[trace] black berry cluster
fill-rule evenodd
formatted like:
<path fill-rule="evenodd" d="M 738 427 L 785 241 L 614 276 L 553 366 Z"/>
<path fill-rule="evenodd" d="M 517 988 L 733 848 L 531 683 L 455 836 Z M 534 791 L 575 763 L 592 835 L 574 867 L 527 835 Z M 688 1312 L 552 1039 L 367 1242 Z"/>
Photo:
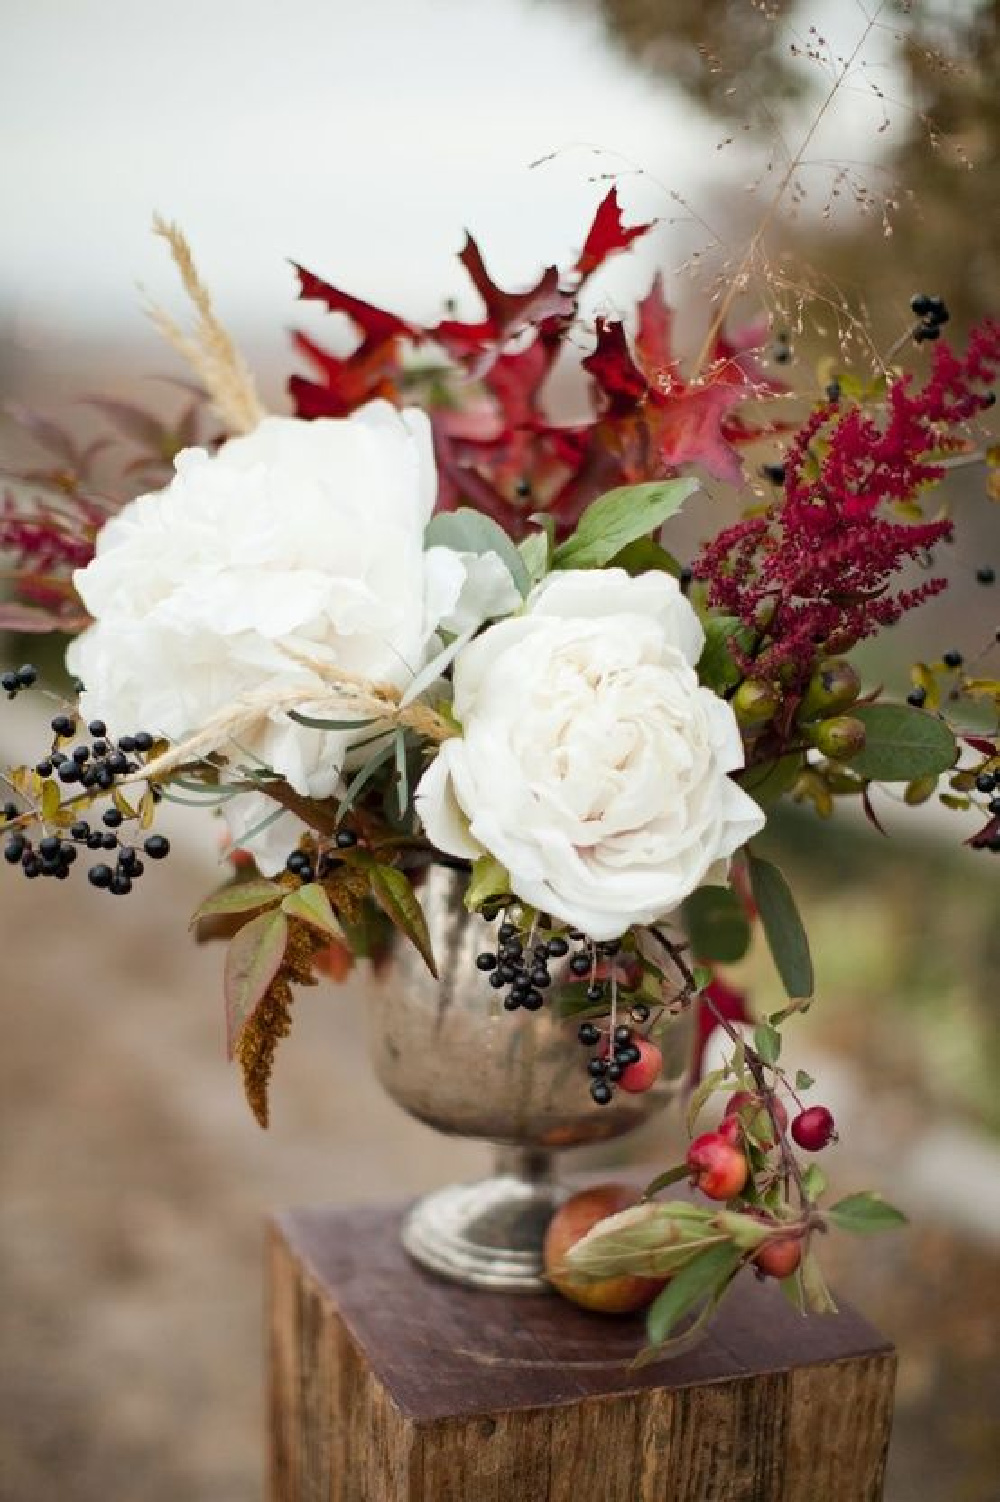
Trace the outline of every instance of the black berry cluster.
<path fill-rule="evenodd" d="M 917 293 L 911 300 L 910 305 L 912 312 L 917 315 L 918 321 L 912 332 L 912 338 L 918 343 L 938 340 L 942 326 L 949 321 L 950 313 L 942 298 Z"/>
<path fill-rule="evenodd" d="M 306 884 L 330 875 L 337 863 L 336 850 L 342 851 L 354 848 L 358 843 L 358 836 L 353 830 L 346 828 L 338 830 L 333 840 L 333 849 L 328 848 L 310 853 L 304 849 L 297 849 L 290 854 L 286 861 L 286 869 Z"/>
<path fill-rule="evenodd" d="M 496 949 L 486 950 L 477 955 L 477 968 L 489 974 L 489 983 L 494 989 L 506 991 L 502 1004 L 507 1011 L 514 1011 L 523 1008 L 528 1011 L 538 1011 L 544 1004 L 544 992 L 552 983 L 550 960 L 564 958 L 570 951 L 570 941 L 561 935 L 533 942 L 524 940 L 516 924 L 505 917 L 498 928 Z M 575 954 L 570 962 L 571 969 L 576 960 Z M 590 969 L 589 957 L 585 968 Z"/>
<path fill-rule="evenodd" d="M 6 693 L 8 699 L 14 699 L 21 690 L 30 688 L 36 683 L 38 675 L 36 668 L 28 663 L 17 670 L 4 672 L 0 678 L 0 686 Z"/>
<path fill-rule="evenodd" d="M 142 757 L 152 749 L 156 739 L 145 730 L 113 739 L 103 721 L 91 720 L 84 735 L 75 715 L 60 712 L 52 720 L 53 747 L 33 768 L 43 784 L 59 788 L 60 796 L 55 810 L 61 817 L 57 819 L 46 813 L 47 796 L 38 807 L 9 800 L 3 807 L 3 858 L 8 865 L 19 867 L 27 880 L 43 877 L 67 880 L 82 851 L 104 854 L 87 869 L 90 884 L 118 896 L 127 894 L 145 870 L 143 857 L 157 862 L 169 855 L 170 843 L 162 834 L 148 834 L 143 843 L 141 853 L 127 841 L 126 815 L 114 805 L 105 808 L 98 823 L 93 817 L 95 803 L 102 794 L 113 794 L 117 781 L 142 770 Z M 0 682 L 10 698 L 37 682 L 38 672 L 28 664 L 14 673 L 4 673 Z M 67 806 L 78 802 L 81 816 L 68 823 Z M 62 802 L 62 787 L 68 788 L 68 801 Z"/>
<path fill-rule="evenodd" d="M 592 1021 L 584 1021 L 578 1029 L 578 1041 L 588 1049 L 596 1049 L 587 1062 L 587 1071 L 591 1079 L 590 1094 L 595 1103 L 601 1106 L 611 1104 L 616 1086 L 629 1066 L 640 1062 L 642 1057 L 633 1028 L 624 1023 L 615 1025 L 612 1031 L 606 1032 Z M 649 1008 L 643 1003 L 637 1003 L 629 1009 L 632 1022 L 642 1024 L 649 1020 Z"/>

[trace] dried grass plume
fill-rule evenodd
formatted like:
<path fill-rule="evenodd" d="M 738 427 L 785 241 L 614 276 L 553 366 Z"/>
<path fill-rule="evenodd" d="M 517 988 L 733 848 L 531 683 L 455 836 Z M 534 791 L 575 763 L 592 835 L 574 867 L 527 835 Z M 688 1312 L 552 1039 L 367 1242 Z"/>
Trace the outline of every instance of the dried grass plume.
<path fill-rule="evenodd" d="M 249 368 L 213 309 L 210 294 L 198 274 L 188 242 L 177 226 L 155 214 L 153 222 L 154 232 L 165 240 L 195 314 L 192 333 L 186 333 L 174 319 L 156 304 L 150 304 L 147 312 L 165 340 L 181 354 L 204 385 L 212 403 L 226 424 L 236 433 L 249 433 L 265 414 Z"/>

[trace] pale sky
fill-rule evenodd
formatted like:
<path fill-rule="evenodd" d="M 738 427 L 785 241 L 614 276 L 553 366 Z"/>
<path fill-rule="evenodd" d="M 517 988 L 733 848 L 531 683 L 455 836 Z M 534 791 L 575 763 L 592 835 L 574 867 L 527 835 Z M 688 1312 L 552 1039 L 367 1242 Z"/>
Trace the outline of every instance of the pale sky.
<path fill-rule="evenodd" d="M 182 223 L 227 321 L 242 335 L 278 345 L 297 311 L 287 258 L 295 258 L 353 291 L 412 315 L 434 317 L 443 295 L 463 287 L 454 257 L 466 225 L 479 237 L 499 278 L 523 283 L 543 261 L 573 251 L 606 184 L 589 180 L 608 169 L 639 168 L 620 183 L 620 196 L 632 217 L 670 214 L 669 187 L 705 204 L 747 170 L 737 157 L 714 149 L 721 132 L 675 90 L 638 72 L 610 48 L 600 26 L 583 12 L 528 0 L 21 0 L 0 0 L 0 335 L 48 361 L 64 340 L 134 332 L 151 340 L 138 311 L 137 281 L 169 304 L 176 294 L 163 249 L 147 229 L 154 208 Z M 676 261 L 678 244 L 666 228 L 635 263 L 623 258 L 601 282 L 600 296 L 612 305 L 648 284 L 651 264 Z M 838 148 L 871 150 L 870 112 L 854 99 L 836 124 Z M 853 5 L 811 5 L 856 30 Z M 556 151 L 557 162 L 531 170 L 531 161 Z"/>

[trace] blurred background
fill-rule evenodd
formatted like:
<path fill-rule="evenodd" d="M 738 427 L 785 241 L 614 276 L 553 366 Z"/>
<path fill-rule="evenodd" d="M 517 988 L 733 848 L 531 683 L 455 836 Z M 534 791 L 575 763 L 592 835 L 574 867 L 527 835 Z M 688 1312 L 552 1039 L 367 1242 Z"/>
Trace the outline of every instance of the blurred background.
<path fill-rule="evenodd" d="M 630 220 L 658 217 L 660 227 L 595 283 L 590 306 L 625 311 L 660 268 L 679 313 L 679 344 L 693 353 L 706 326 L 710 276 L 738 254 L 765 206 L 778 139 L 800 140 L 830 83 L 822 57 L 848 55 L 868 23 L 853 0 L 763 6 L 740 0 L 340 0 L 173 0 L 0 0 L 0 192 L 0 399 L 30 404 L 85 434 L 95 422 L 78 398 L 101 392 L 175 414 L 179 368 L 143 316 L 137 283 L 170 308 L 179 304 L 163 248 L 148 232 L 154 210 L 182 223 L 225 321 L 249 354 L 268 402 L 280 410 L 294 324 L 335 343 L 340 331 L 295 305 L 291 258 L 376 304 L 431 322 L 449 297 L 474 309 L 454 255 L 469 227 L 501 284 L 527 282 L 543 262 L 571 256 L 612 176 Z M 486 1149 L 438 1138 L 398 1114 L 364 1069 L 364 985 L 304 993 L 276 1066 L 271 1131 L 255 1128 L 222 1051 L 221 951 L 184 940 L 185 914 L 221 875 L 211 821 L 170 811 L 176 856 L 120 908 L 75 882 L 0 885 L 3 1368 L 0 1372 L 0 1496 L 7 1502 L 123 1500 L 241 1502 L 261 1495 L 261 1221 L 280 1205 L 407 1195 L 481 1168 Z M 986 1502 L 998 1495 L 996 1301 L 1000 1223 L 995 999 L 1000 958 L 1000 884 L 995 861 L 962 848 L 963 827 L 935 806 L 905 813 L 883 800 L 890 841 L 864 825 L 791 814 L 769 838 L 801 897 L 822 983 L 819 1002 L 793 1030 L 794 1045 L 840 1121 L 843 1143 L 828 1156 L 835 1184 L 877 1186 L 914 1218 L 912 1231 L 872 1245 L 836 1241 L 827 1255 L 835 1285 L 900 1345 L 898 1408 L 887 1497 L 898 1502 Z M 858 66 L 811 146 L 806 198 L 780 244 L 843 289 L 885 347 L 904 329 L 913 291 L 943 294 L 961 334 L 996 298 L 998 166 L 997 4 L 948 0 L 883 10 Z M 998 519 L 972 478 L 952 488 L 962 525 L 951 590 L 867 662 L 873 680 L 903 685 L 909 661 L 955 646 L 971 655 L 995 638 L 998 593 L 974 585 L 975 566 L 1000 554 Z M 0 708 L 0 756 L 37 760 L 45 721 L 28 699 Z M 793 342 L 795 384 L 822 384 L 815 360 L 832 335 L 808 327 Z M 4 666 L 32 657 L 58 673 L 58 642 L 0 640 Z M 742 971 L 763 1011 L 779 1003 L 766 960 L 756 955 Z M 791 316 L 775 283 L 748 289 L 743 309 Z M 30 452 L 10 423 L 0 433 L 5 456 Z M 899 199 L 894 234 L 885 236 L 879 197 Z M 653 1162 L 665 1149 L 654 1132 L 633 1150 Z M 870 212 L 860 212 L 852 181 L 868 184 Z M 677 269 L 697 251 L 701 278 Z M 575 400 L 570 376 L 553 401 Z"/>

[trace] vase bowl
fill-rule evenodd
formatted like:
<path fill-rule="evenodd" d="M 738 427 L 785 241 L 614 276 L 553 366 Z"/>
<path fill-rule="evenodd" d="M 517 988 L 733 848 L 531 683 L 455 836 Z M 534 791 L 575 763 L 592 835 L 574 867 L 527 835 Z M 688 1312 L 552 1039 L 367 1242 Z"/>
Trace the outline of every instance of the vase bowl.
<path fill-rule="evenodd" d="M 497 1174 L 480 1182 L 437 1190 L 416 1203 L 403 1229 L 404 1246 L 420 1263 L 444 1275 L 477 1286 L 533 1291 L 543 1288 L 542 1245 L 545 1229 L 565 1192 L 558 1186 L 552 1158 L 564 1149 L 607 1141 L 636 1130 L 665 1108 L 680 1092 L 690 1056 L 690 1029 L 683 1018 L 672 1023 L 657 1040 L 665 1056 L 662 1074 L 652 1089 L 636 1095 L 617 1088 L 610 1104 L 601 1107 L 592 1100 L 586 1065 L 588 1054 L 576 1038 L 580 1020 L 560 1015 L 558 973 L 541 1010 L 508 1012 L 476 962 L 477 955 L 496 946 L 495 928 L 462 906 L 466 880 L 457 873 L 433 866 L 419 888 L 438 970 L 435 980 L 412 945 L 397 943 L 390 962 L 373 982 L 369 1005 L 371 1055 L 376 1075 L 392 1099 L 414 1117 L 442 1133 L 492 1142 L 498 1149 Z"/>

